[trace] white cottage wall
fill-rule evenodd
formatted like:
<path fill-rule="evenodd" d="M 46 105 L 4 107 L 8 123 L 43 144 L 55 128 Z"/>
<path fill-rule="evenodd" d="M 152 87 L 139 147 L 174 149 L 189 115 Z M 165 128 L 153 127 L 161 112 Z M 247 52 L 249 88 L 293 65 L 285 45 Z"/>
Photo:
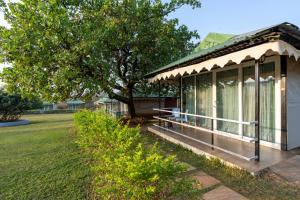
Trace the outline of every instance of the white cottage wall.
<path fill-rule="evenodd" d="M 287 130 L 288 134 L 287 138 L 288 144 L 287 143 L 288 150 L 295 148 L 300 146 L 300 59 L 296 62 L 294 58 L 288 58 L 287 63 Z"/>

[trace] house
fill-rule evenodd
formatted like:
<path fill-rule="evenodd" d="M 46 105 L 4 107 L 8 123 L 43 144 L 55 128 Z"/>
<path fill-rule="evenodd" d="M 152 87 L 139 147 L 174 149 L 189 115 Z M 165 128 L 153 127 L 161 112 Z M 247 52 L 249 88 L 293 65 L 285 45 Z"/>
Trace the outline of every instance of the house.
<path fill-rule="evenodd" d="M 134 98 L 134 102 L 136 113 L 139 117 L 140 116 L 148 118 L 152 118 L 154 116 L 152 115 L 157 115 L 158 111 L 153 110 L 153 107 L 159 107 L 159 104 L 164 107 L 172 107 L 177 106 L 177 102 L 176 97 L 169 97 L 159 98 L 155 96 L 146 96 L 148 97 L 134 95 L 136 96 Z M 129 114 L 128 113 L 128 108 L 127 104 L 124 103 L 114 99 L 111 99 L 107 97 L 102 97 L 97 101 L 95 103 L 96 107 L 100 109 L 104 110 L 108 113 L 118 117 Z"/>
<path fill-rule="evenodd" d="M 48 102 L 43 102 L 43 106 L 40 110 L 44 111 L 55 110 L 57 109 L 57 104 Z"/>
<path fill-rule="evenodd" d="M 43 102 L 43 108 L 40 110 L 43 111 L 62 110 L 71 110 L 69 111 L 79 110 L 85 108 L 90 108 L 89 104 L 88 102 L 84 102 L 80 100 L 69 100 L 65 102 L 55 103 Z"/>
<path fill-rule="evenodd" d="M 109 97 L 102 97 L 98 99 L 100 100 L 95 101 L 94 103 L 96 107 L 96 108 L 104 110 L 105 112 L 115 116 L 118 117 L 119 117 L 128 113 L 128 110 L 127 105 L 121 102 L 114 99 L 110 99 Z"/>
<path fill-rule="evenodd" d="M 277 25 L 234 36 L 222 43 L 205 49 L 201 49 L 187 56 L 160 68 L 146 75 L 150 83 L 159 84 L 161 88 L 168 84 L 172 84 L 178 87 L 179 98 L 179 108 L 159 108 L 160 115 L 155 117 L 160 122 L 149 127 L 150 131 L 182 144 L 191 146 L 195 149 L 192 143 L 196 143 L 203 152 L 216 155 L 215 151 L 220 152 L 219 155 L 224 154 L 223 158 L 229 155 L 247 161 L 255 160 L 263 163 L 271 157 L 279 160 L 286 155 L 285 151 L 295 152 L 294 149 L 300 146 L 300 126 L 299 121 L 300 113 L 300 29 L 294 25 L 289 23 L 283 23 Z M 272 160 L 268 164 L 276 162 Z"/>
<path fill-rule="evenodd" d="M 86 103 L 84 101 L 78 100 L 70 100 L 66 102 L 67 106 L 67 109 L 70 110 L 79 110 L 85 108 Z"/>

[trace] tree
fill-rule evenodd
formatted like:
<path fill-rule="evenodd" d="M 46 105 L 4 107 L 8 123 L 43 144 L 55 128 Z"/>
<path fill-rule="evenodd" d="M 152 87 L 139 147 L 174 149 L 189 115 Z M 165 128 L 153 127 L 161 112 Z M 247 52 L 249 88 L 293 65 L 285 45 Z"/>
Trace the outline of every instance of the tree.
<path fill-rule="evenodd" d="M 42 102 L 37 98 L 27 99 L 29 98 L 22 98 L 20 94 L 9 94 L 5 92 L 2 90 L 0 90 L 0 122 L 13 121 L 15 121 L 19 119 L 23 113 L 27 110 L 41 108 L 42 106 Z"/>
<path fill-rule="evenodd" d="M 1 58 L 12 64 L 13 68 L 6 68 L 1 75 L 10 91 L 18 91 L 26 95 L 41 94 L 44 99 L 50 101 L 57 101 L 69 98 L 89 98 L 102 90 L 112 98 L 128 104 L 130 116 L 135 116 L 135 110 L 133 102 L 133 92 L 146 83 L 144 75 L 153 70 L 189 53 L 194 47 L 193 39 L 198 37 L 197 31 L 189 31 L 185 25 L 178 26 L 178 19 L 168 19 L 168 15 L 184 5 L 189 5 L 195 8 L 200 7 L 200 2 L 196 0 L 174 0 L 164 3 L 160 0 L 80 0 L 51 0 L 47 1 L 31 0 L 23 0 L 17 3 L 2 4 L 6 19 L 12 27 L 8 28 L 1 27 Z"/>

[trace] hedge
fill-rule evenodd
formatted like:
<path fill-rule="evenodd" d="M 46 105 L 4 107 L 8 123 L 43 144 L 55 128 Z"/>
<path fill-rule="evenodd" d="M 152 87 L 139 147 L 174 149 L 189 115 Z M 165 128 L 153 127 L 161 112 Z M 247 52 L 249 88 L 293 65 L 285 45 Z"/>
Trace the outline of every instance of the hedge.
<path fill-rule="evenodd" d="M 85 110 L 75 114 L 75 126 L 78 137 L 77 142 L 82 149 L 92 158 L 91 167 L 95 173 L 92 188 L 97 199 L 179 199 L 179 197 L 193 195 L 195 191 L 193 188 L 193 180 L 178 177 L 188 169 L 177 161 L 175 156 L 165 156 L 161 154 L 156 144 L 146 148 L 141 141 L 140 127 L 132 127 L 126 125 L 122 125 L 117 119 L 102 112 L 94 112 Z"/>

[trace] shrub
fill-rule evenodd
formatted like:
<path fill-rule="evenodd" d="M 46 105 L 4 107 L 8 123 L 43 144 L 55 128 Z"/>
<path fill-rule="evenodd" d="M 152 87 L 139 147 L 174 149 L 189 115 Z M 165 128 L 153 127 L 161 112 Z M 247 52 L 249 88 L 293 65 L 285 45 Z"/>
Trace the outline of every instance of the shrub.
<path fill-rule="evenodd" d="M 93 112 L 85 110 L 75 114 L 75 124 L 78 135 L 77 143 L 90 154 L 93 159 L 92 166 L 95 172 L 95 177 L 93 183 L 93 187 L 97 197 L 104 199 L 162 199 L 173 198 L 176 196 L 185 195 L 193 192 L 192 187 L 193 183 L 190 179 L 178 178 L 179 175 L 186 171 L 186 167 L 178 163 L 174 155 L 166 157 L 162 155 L 156 145 L 146 148 L 141 142 L 141 137 L 139 127 L 130 128 L 128 125 L 122 125 L 117 119 L 105 114 L 101 112 Z"/>
<path fill-rule="evenodd" d="M 42 102 L 37 99 L 33 99 L 23 98 L 18 94 L 9 94 L 1 90 L 0 91 L 0 122 L 15 121 L 19 119 L 23 113 L 27 110 L 34 109 L 42 107 Z"/>

